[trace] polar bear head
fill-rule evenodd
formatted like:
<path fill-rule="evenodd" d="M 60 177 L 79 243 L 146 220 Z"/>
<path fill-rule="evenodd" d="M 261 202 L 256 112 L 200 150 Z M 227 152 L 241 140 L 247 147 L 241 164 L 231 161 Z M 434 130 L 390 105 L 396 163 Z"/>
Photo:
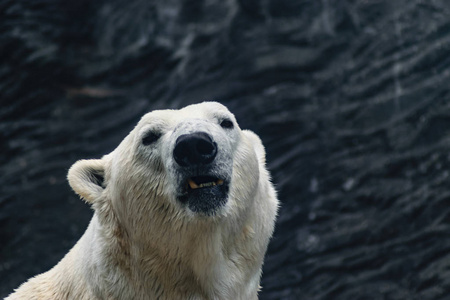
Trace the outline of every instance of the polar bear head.
<path fill-rule="evenodd" d="M 224 106 L 215 102 L 206 102 L 199 104 L 191 105 L 179 110 L 157 110 L 144 115 L 138 124 L 113 152 L 98 160 L 80 160 L 69 171 L 68 179 L 73 190 L 93 206 L 101 222 L 106 223 L 113 219 L 127 235 L 141 241 L 146 239 L 161 238 L 169 232 L 177 235 L 189 229 L 201 230 L 198 224 L 216 224 L 226 219 L 229 228 L 243 226 L 247 219 L 256 217 L 273 222 L 275 209 L 264 213 L 264 207 L 256 207 L 257 198 L 269 191 L 271 195 L 263 195 L 275 202 L 275 195 L 269 188 L 270 183 L 260 182 L 261 173 L 266 173 L 264 149 L 258 137 L 250 131 L 240 129 L 233 114 Z M 254 216 L 257 210 L 259 216 Z"/>

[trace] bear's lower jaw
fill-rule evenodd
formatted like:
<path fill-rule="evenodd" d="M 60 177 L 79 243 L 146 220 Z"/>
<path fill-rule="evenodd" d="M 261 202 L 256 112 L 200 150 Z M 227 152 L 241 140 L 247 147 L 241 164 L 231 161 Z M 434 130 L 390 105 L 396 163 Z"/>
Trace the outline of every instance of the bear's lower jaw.
<path fill-rule="evenodd" d="M 179 201 L 187 206 L 192 212 L 197 213 L 203 214 L 208 216 L 212 216 L 216 214 L 218 210 L 222 207 L 227 203 L 228 197 L 229 185 L 222 180 L 217 184 L 209 184 L 205 186 L 197 188 L 188 188 L 184 194 L 178 197 Z"/>

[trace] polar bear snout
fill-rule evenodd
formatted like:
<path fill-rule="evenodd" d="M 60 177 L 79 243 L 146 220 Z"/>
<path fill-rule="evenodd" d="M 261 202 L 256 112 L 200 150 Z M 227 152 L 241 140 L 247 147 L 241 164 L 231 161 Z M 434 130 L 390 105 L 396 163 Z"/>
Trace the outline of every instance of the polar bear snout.
<path fill-rule="evenodd" d="M 172 154 L 174 165 L 172 169 L 176 176 L 178 200 L 182 204 L 187 206 L 193 213 L 199 213 L 210 216 L 214 215 L 227 203 L 231 173 L 231 169 L 223 166 L 232 166 L 228 162 L 231 158 L 229 152 L 225 147 L 219 148 L 219 146 L 224 144 L 223 138 L 203 131 L 196 131 L 183 134 L 177 137 L 174 144 Z"/>
<path fill-rule="evenodd" d="M 177 164 L 182 167 L 192 167 L 196 166 L 207 165 L 214 161 L 217 153 L 217 144 L 213 140 L 210 135 L 204 132 L 193 132 L 195 133 L 186 134 L 179 136 L 176 141 L 173 153 L 173 156 Z"/>

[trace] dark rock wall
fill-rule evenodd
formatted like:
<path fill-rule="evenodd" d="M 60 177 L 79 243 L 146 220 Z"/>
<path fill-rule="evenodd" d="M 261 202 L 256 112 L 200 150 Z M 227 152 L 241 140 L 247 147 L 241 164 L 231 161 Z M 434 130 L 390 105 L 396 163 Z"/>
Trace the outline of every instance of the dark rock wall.
<path fill-rule="evenodd" d="M 267 149 L 269 166 L 282 203 L 276 231 L 267 255 L 260 299 L 450 299 L 450 192 L 449 188 L 450 146 L 450 4 L 446 1 L 400 0 L 294 1 L 282 0 L 166 1 L 128 0 L 70 1 L 48 0 L 2 0 L 0 7 L 0 296 L 5 296 L 27 278 L 50 268 L 68 251 L 85 230 L 93 211 L 70 191 L 65 178 L 68 168 L 78 159 L 99 157 L 115 148 L 143 114 L 153 109 L 176 108 L 205 100 L 219 100 L 235 113 L 242 127 L 251 129 L 260 135 Z"/>

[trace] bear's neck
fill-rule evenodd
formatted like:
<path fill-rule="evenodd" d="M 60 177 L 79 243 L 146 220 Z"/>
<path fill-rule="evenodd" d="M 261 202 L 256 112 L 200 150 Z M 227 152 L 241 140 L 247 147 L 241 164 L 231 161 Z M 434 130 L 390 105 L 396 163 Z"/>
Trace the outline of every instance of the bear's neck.
<path fill-rule="evenodd" d="M 87 231 L 99 238 L 93 239 L 88 239 L 91 244 L 93 240 L 97 245 L 90 247 L 96 250 L 89 253 L 95 271 L 87 274 L 104 273 L 90 282 L 98 282 L 99 278 L 104 281 L 101 285 L 109 293 L 98 291 L 101 297 L 106 296 L 111 297 L 111 291 L 118 291 L 114 297 L 121 298 L 145 299 L 149 298 L 174 299 L 188 298 L 197 299 L 250 299 L 249 293 L 255 296 L 259 283 L 261 257 L 254 257 L 247 255 L 255 252 L 248 249 L 242 242 L 242 234 L 229 233 L 223 225 L 205 224 L 198 226 L 193 230 L 185 229 L 184 231 L 168 232 L 165 237 L 145 244 L 129 240 L 126 233 L 118 227 L 107 230 L 100 225 L 95 215 Z"/>

